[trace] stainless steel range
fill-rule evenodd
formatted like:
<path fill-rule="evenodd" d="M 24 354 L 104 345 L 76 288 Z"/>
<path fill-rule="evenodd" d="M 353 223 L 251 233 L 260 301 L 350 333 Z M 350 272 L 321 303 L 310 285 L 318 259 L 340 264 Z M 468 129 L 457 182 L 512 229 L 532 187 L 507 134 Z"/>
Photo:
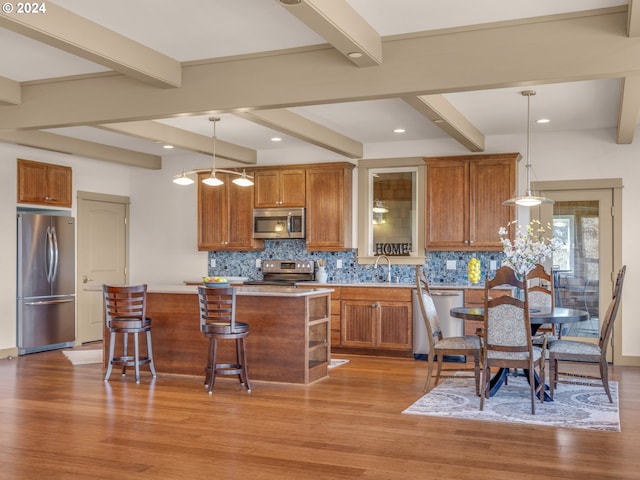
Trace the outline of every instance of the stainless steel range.
<path fill-rule="evenodd" d="M 311 260 L 264 260 L 262 264 L 263 280 L 244 281 L 244 285 L 274 285 L 291 286 L 298 282 L 311 281 L 315 280 L 315 263 Z"/>

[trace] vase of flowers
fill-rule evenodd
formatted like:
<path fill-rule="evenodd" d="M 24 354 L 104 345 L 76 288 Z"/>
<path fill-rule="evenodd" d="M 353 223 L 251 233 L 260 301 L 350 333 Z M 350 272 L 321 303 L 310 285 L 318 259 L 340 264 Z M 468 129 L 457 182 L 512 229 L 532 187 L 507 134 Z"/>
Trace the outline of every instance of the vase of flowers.
<path fill-rule="evenodd" d="M 558 250 L 562 246 L 562 242 L 558 239 L 553 237 L 550 238 L 544 235 L 548 231 L 552 233 L 550 224 L 545 229 L 538 220 L 533 220 L 523 228 L 519 225 L 517 221 L 511 222 L 505 227 L 500 227 L 498 234 L 499 234 L 503 248 L 504 255 L 503 264 L 511 267 L 517 273 L 521 275 L 525 275 L 534 268 L 536 264 L 544 262 L 545 259 L 552 256 L 554 251 Z M 509 228 L 512 224 L 517 225 L 513 242 L 508 236 Z"/>

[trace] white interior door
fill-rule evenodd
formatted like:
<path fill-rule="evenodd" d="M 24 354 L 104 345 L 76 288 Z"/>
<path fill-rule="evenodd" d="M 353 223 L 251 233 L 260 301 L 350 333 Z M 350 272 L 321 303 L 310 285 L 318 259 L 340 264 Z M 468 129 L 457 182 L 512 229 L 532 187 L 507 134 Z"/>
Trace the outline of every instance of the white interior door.
<path fill-rule="evenodd" d="M 81 198 L 79 193 L 77 217 L 78 245 L 78 328 L 77 343 L 84 343 L 103 339 L 103 302 L 102 285 L 106 283 L 111 284 L 125 284 L 127 280 L 127 243 L 126 238 L 127 232 L 126 221 L 128 209 L 128 199 L 121 197 L 113 198 L 109 196 L 87 195 L 92 198 Z"/>

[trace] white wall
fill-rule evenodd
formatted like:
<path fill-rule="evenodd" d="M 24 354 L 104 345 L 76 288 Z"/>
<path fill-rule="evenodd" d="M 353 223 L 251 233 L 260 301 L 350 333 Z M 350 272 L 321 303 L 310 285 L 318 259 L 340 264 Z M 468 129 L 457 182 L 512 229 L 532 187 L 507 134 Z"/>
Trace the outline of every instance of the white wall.
<path fill-rule="evenodd" d="M 0 143 L 0 222 L 2 234 L 0 236 L 0 292 L 0 358 L 15 353 L 16 341 L 16 224 L 17 192 L 16 188 L 17 158 L 53 163 L 73 167 L 73 191 L 74 207 L 71 212 L 75 216 L 75 198 L 78 190 L 127 196 L 130 190 L 130 168 L 98 161 L 52 152 Z"/>
<path fill-rule="evenodd" d="M 172 182 L 173 176 L 183 169 L 208 167 L 196 158 L 187 157 L 178 161 L 172 159 L 168 166 L 158 171 L 135 169 L 131 172 L 132 183 L 130 212 L 132 220 L 130 226 L 131 247 L 130 252 L 130 282 L 135 283 L 146 283 L 150 284 L 177 283 L 190 279 L 198 279 L 207 274 L 207 252 L 197 252 L 196 185 L 180 186 Z M 181 165 L 176 170 L 175 165 Z"/>
<path fill-rule="evenodd" d="M 74 189 L 131 196 L 130 243 L 130 282 L 169 283 L 202 276 L 206 271 L 207 254 L 196 250 L 196 186 L 180 187 L 171 182 L 173 175 L 184 168 L 204 167 L 201 156 L 173 159 L 160 171 L 136 169 L 31 149 L 0 144 L 0 223 L 8 226 L 0 238 L 0 247 L 4 253 L 0 258 L 0 288 L 0 350 L 15 346 L 15 159 L 19 157 L 73 166 Z M 640 131 L 636 133 L 636 142 L 632 145 L 616 145 L 614 129 L 556 134 L 534 134 L 531 141 L 532 180 L 588 179 L 597 178 L 624 178 L 622 260 L 628 267 L 620 316 L 623 339 L 623 355 L 640 356 L 640 324 L 631 313 L 624 315 L 624 304 L 640 286 L 640 260 L 636 260 L 635 249 L 640 228 L 637 207 L 640 201 Z M 366 158 L 468 154 L 452 140 L 436 142 L 411 142 L 389 145 L 368 145 L 365 152 Z M 494 136 L 486 139 L 486 152 L 526 152 L 525 135 Z M 285 163 L 305 163 L 298 155 L 284 153 Z M 525 189 L 525 172 L 520 168 L 520 192 Z M 331 155 L 308 161 L 337 161 Z M 268 163 L 261 157 L 260 163 Z"/>

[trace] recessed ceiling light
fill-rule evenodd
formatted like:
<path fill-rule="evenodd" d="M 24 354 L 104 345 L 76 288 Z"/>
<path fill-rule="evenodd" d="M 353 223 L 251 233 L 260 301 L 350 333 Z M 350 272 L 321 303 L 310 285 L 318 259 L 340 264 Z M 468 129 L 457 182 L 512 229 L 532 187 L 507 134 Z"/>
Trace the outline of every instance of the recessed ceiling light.
<path fill-rule="evenodd" d="M 172 149 L 175 147 L 172 145 L 165 144 L 164 146 L 163 144 L 163 148 L 166 149 Z"/>
<path fill-rule="evenodd" d="M 278 142 L 282 141 L 282 138 L 280 137 L 272 137 L 271 140 L 273 142 Z"/>
<path fill-rule="evenodd" d="M 301 0 L 280 0 L 280 3 L 284 5 L 296 5 L 301 3 Z"/>
<path fill-rule="evenodd" d="M 442 123 L 445 121 L 440 118 L 437 118 L 432 121 L 437 124 Z"/>
<path fill-rule="evenodd" d="M 347 55 L 351 58 L 360 58 L 364 55 L 360 52 L 351 52 Z"/>
<path fill-rule="evenodd" d="M 399 134 L 402 133 L 406 133 L 406 130 L 403 128 L 397 128 L 393 130 L 393 133 Z"/>
<path fill-rule="evenodd" d="M 537 122 L 535 123 L 542 124 L 550 123 L 550 119 L 546 118 L 541 118 L 535 121 Z"/>

